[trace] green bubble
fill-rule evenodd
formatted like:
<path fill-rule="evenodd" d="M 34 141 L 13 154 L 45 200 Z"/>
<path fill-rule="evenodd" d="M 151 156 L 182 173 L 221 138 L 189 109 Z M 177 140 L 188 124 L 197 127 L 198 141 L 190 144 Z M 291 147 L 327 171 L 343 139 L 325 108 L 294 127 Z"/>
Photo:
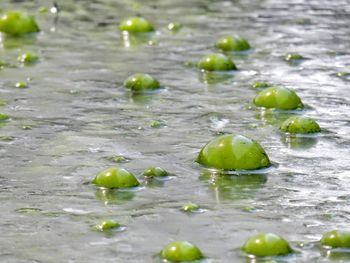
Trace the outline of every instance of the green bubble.
<path fill-rule="evenodd" d="M 182 24 L 176 22 L 172 22 L 170 23 L 169 23 L 167 27 L 169 31 L 175 32 L 174 33 L 179 31 L 182 27 Z"/>
<path fill-rule="evenodd" d="M 154 31 L 154 28 L 152 24 L 145 19 L 141 17 L 131 17 L 133 18 L 128 18 L 124 20 L 120 23 L 119 28 L 122 31 L 126 31 L 132 33 L 143 33 L 150 32 Z"/>
<path fill-rule="evenodd" d="M 304 59 L 305 58 L 301 55 L 297 53 L 290 53 L 286 55 L 285 58 L 286 61 L 290 62 Z"/>
<path fill-rule="evenodd" d="M 317 133 L 321 131 L 321 129 L 317 122 L 311 118 L 304 117 L 300 116 L 289 117 L 286 121 L 285 120 L 282 124 L 280 128 L 281 131 L 293 134 Z"/>
<path fill-rule="evenodd" d="M 100 231 L 105 231 L 120 227 L 121 225 L 117 222 L 114 220 L 108 219 L 110 220 L 106 220 L 101 222 L 95 226 L 95 230 L 96 229 Z"/>
<path fill-rule="evenodd" d="M 251 213 L 257 210 L 256 209 L 254 206 L 245 206 L 245 208 L 244 206 L 242 210 L 245 212 Z"/>
<path fill-rule="evenodd" d="M 16 212 L 26 214 L 36 214 L 42 212 L 42 209 L 29 207 L 30 208 L 20 208 L 15 210 Z"/>
<path fill-rule="evenodd" d="M 176 241 L 169 244 L 164 248 L 162 249 L 160 253 L 161 257 L 167 260 L 174 262 L 185 262 L 198 260 L 203 258 L 204 257 L 202 253 L 199 248 L 189 242 L 185 241 Z"/>
<path fill-rule="evenodd" d="M 293 251 L 287 241 L 277 235 L 270 233 L 260 233 L 248 239 L 244 245 L 242 249 L 247 253 L 258 257 L 273 256 L 286 255 L 292 253 Z"/>
<path fill-rule="evenodd" d="M 15 138 L 12 136 L 0 136 L 0 141 L 7 142 L 13 141 Z"/>
<path fill-rule="evenodd" d="M 111 167 L 98 173 L 92 182 L 98 186 L 108 188 L 128 188 L 137 186 L 140 184 L 134 175 L 123 168 Z"/>
<path fill-rule="evenodd" d="M 38 32 L 40 31 L 39 27 L 36 22 L 34 17 L 24 12 L 18 11 L 9 11 L 3 15 L 0 19 L 0 32 L 13 35 L 19 35 L 29 33 L 33 33 Z"/>
<path fill-rule="evenodd" d="M 334 248 L 350 248 L 350 231 L 338 230 L 333 230 L 325 233 L 320 241 L 323 246 L 326 246 Z"/>
<path fill-rule="evenodd" d="M 23 125 L 22 124 L 21 129 L 26 130 L 30 130 L 33 128 L 29 125 Z"/>
<path fill-rule="evenodd" d="M 9 119 L 9 116 L 6 114 L 0 113 L 0 121 L 3 121 Z"/>
<path fill-rule="evenodd" d="M 25 89 L 23 88 L 28 88 L 28 86 L 26 82 L 17 82 L 15 85 L 16 88 Z"/>
<path fill-rule="evenodd" d="M 252 87 L 258 89 L 263 88 L 267 88 L 273 86 L 268 83 L 264 82 L 256 82 L 252 84 Z"/>
<path fill-rule="evenodd" d="M 350 77 L 350 72 L 338 72 L 337 71 L 336 76 L 340 78 L 345 78 Z"/>
<path fill-rule="evenodd" d="M 194 212 L 199 211 L 200 207 L 198 204 L 190 203 L 186 204 L 182 207 L 182 209 L 181 210 L 185 212 L 191 213 Z"/>
<path fill-rule="evenodd" d="M 0 69 L 7 68 L 5 67 L 10 68 L 16 68 L 17 66 L 15 65 L 2 60 L 0 60 Z"/>
<path fill-rule="evenodd" d="M 270 87 L 259 92 L 256 96 L 253 101 L 255 105 L 261 107 L 278 109 L 285 110 L 292 110 L 300 108 L 303 108 L 303 104 L 301 100 L 295 92 L 289 89 L 282 87 Z"/>
<path fill-rule="evenodd" d="M 271 165 L 268 156 L 262 147 L 255 141 L 241 135 L 230 134 L 228 135 L 223 135 L 213 139 L 202 148 L 196 161 L 200 164 L 210 167 L 226 170 L 250 170 L 268 167 Z"/>
<path fill-rule="evenodd" d="M 247 40 L 239 36 L 227 36 L 220 39 L 216 42 L 215 47 L 220 49 L 223 51 L 242 51 L 249 50 L 250 48 L 250 46 Z"/>
<path fill-rule="evenodd" d="M 168 176 L 168 172 L 162 168 L 160 167 L 151 167 L 147 169 L 143 172 L 143 174 L 144 176 L 149 177 L 161 177 Z"/>
<path fill-rule="evenodd" d="M 37 55 L 30 52 L 28 52 L 23 54 L 18 57 L 18 61 L 20 61 L 22 63 L 26 64 L 30 64 L 35 62 L 40 58 Z"/>
<path fill-rule="evenodd" d="M 197 65 L 199 69 L 209 71 L 220 71 L 237 70 L 236 66 L 232 60 L 228 57 L 222 54 L 215 53 L 203 57 L 198 63 Z"/>
<path fill-rule="evenodd" d="M 141 92 L 149 90 L 155 90 L 160 88 L 160 84 L 159 81 L 148 74 L 144 74 L 138 73 L 127 78 L 124 82 L 124 87 L 129 89 L 135 92 Z"/>
<path fill-rule="evenodd" d="M 110 161 L 112 161 L 116 163 L 124 163 L 130 161 L 127 158 L 121 155 L 118 155 L 114 156 L 107 156 L 106 159 Z"/>
<path fill-rule="evenodd" d="M 165 126 L 165 123 L 163 121 L 153 120 L 152 122 L 151 120 L 150 127 L 153 128 L 159 128 Z"/>
<path fill-rule="evenodd" d="M 159 45 L 159 41 L 155 39 L 152 39 L 148 41 L 148 45 L 151 46 L 158 46 Z"/>

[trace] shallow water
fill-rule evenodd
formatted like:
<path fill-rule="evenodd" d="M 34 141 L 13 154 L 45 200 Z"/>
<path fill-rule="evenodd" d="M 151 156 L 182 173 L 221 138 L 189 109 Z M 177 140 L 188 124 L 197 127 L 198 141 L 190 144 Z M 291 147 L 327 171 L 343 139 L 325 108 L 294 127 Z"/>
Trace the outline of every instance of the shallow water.
<path fill-rule="evenodd" d="M 35 14 L 43 31 L 39 35 L 19 39 L 1 38 L 0 58 L 14 64 L 18 55 L 25 51 L 33 51 L 40 55 L 40 61 L 34 65 L 0 70 L 0 98 L 8 103 L 0 109 L 12 117 L 0 128 L 0 136 L 14 136 L 13 140 L 0 140 L 1 191 L 0 198 L 2 204 L 0 249 L 2 262 L 156 262 L 156 253 L 172 240 L 188 240 L 199 246 L 211 262 L 249 262 L 239 249 L 250 236 L 258 232 L 273 232 L 287 238 L 300 253 L 268 262 L 331 262 L 315 243 L 326 230 L 347 228 L 350 217 L 348 185 L 350 181 L 350 118 L 349 79 L 336 77 L 335 72 L 350 71 L 349 1 L 255 0 L 249 1 L 171 0 L 153 1 L 111 0 L 77 1 L 59 0 L 62 11 L 56 26 L 52 13 L 38 14 L 40 5 L 48 5 L 47 1 L 19 1 L 1 0 L 1 9 L 27 9 Z M 264 174 L 213 178 L 194 161 L 201 147 L 212 138 L 220 133 L 241 133 L 260 142 L 275 165 Z M 102 191 L 87 183 L 98 171 L 116 164 L 106 158 L 112 155 L 123 155 L 131 160 L 119 165 L 133 172 L 142 180 L 141 172 L 149 166 L 161 166 L 173 175 L 172 180 L 147 182 L 133 192 Z M 234 33 L 247 37 L 254 49 L 246 54 L 233 55 L 239 71 L 228 76 L 207 76 L 192 67 L 185 66 L 186 61 L 197 61 L 204 55 L 214 51 L 213 44 L 218 37 Z M 257 81 L 264 81 L 294 89 L 307 107 L 302 112 L 264 113 L 252 106 L 251 102 L 257 91 L 250 86 Z M 278 125 L 290 115 L 302 114 L 315 118 L 323 129 L 321 136 L 312 138 L 288 139 L 278 131 Z M 138 13 L 153 21 L 158 30 L 156 34 L 142 39 L 127 39 L 118 32 L 117 25 L 121 19 Z M 122 88 L 123 80 L 135 72 L 147 72 L 158 78 L 165 87 L 159 93 L 133 96 Z M 125 230 L 106 236 L 90 228 L 103 218 L 112 218 L 127 226 Z M 200 205 L 206 212 L 189 215 L 180 211 L 181 206 L 190 201 Z M 308 59 L 296 64 L 289 64 L 282 59 L 289 52 L 298 52 Z M 168 22 L 179 21 L 185 26 L 177 33 L 171 33 L 166 29 Z M 15 89 L 13 84 L 30 78 L 28 89 Z M 158 128 L 150 127 L 154 119 L 166 124 Z M 345 255 L 338 262 L 349 262 Z M 32 129 L 23 129 L 24 124 Z"/>

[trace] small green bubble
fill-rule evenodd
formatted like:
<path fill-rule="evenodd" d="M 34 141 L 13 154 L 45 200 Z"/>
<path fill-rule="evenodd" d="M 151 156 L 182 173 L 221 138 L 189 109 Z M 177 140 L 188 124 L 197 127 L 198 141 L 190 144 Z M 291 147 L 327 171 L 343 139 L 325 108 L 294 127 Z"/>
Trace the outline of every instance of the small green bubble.
<path fill-rule="evenodd" d="M 170 22 L 172 23 L 169 23 L 167 27 L 169 31 L 172 31 L 173 33 L 177 32 L 183 27 L 181 23 L 174 22 Z"/>
<path fill-rule="evenodd" d="M 264 82 L 256 82 L 252 84 L 252 87 L 258 89 L 263 88 L 267 88 L 273 86 L 268 83 Z"/>
<path fill-rule="evenodd" d="M 15 138 L 12 136 L 0 136 L 0 141 L 7 142 L 13 141 Z"/>
<path fill-rule="evenodd" d="M 290 53 L 285 56 L 285 60 L 289 62 L 299 60 L 306 59 L 303 56 L 297 53 Z"/>
<path fill-rule="evenodd" d="M 159 41 L 157 40 L 151 39 L 153 40 L 149 40 L 148 43 L 149 46 L 158 46 L 159 45 Z"/>
<path fill-rule="evenodd" d="M 36 208 L 21 208 L 14 210 L 19 213 L 27 214 L 31 214 L 38 213 L 42 212 L 42 209 Z"/>
<path fill-rule="evenodd" d="M 23 88 L 28 88 L 28 86 L 26 82 L 17 82 L 15 85 L 16 88 L 25 89 Z"/>
<path fill-rule="evenodd" d="M 95 226 L 95 229 L 99 231 L 105 231 L 120 227 L 121 225 L 117 222 L 114 220 L 113 220 L 109 219 L 111 220 L 106 220 L 101 222 Z"/>
<path fill-rule="evenodd" d="M 27 125 L 23 125 L 22 124 L 21 129 L 26 130 L 30 130 L 33 128 L 31 126 Z"/>
<path fill-rule="evenodd" d="M 156 120 L 154 120 L 150 123 L 150 127 L 155 128 L 159 128 L 165 126 L 164 122 Z"/>
<path fill-rule="evenodd" d="M 350 77 L 350 72 L 337 72 L 335 75 L 340 78 L 345 79 L 349 79 Z"/>
<path fill-rule="evenodd" d="M 39 58 L 36 54 L 29 52 L 23 54 L 18 57 L 18 61 L 20 61 L 22 63 L 27 64 L 31 64 L 36 62 L 36 60 L 37 62 Z"/>
<path fill-rule="evenodd" d="M 113 162 L 118 163 L 124 163 L 130 161 L 127 158 L 121 155 L 117 155 L 115 156 L 107 156 L 106 159 Z"/>
<path fill-rule="evenodd" d="M 190 203 L 186 204 L 181 208 L 182 211 L 190 213 L 194 212 L 199 211 L 200 207 L 198 204 Z"/>
<path fill-rule="evenodd" d="M 9 116 L 6 114 L 0 113 L 0 121 L 3 121 L 9 119 Z"/>
<path fill-rule="evenodd" d="M 253 212 L 257 209 L 253 206 L 247 206 L 242 209 L 244 212 Z"/>
<path fill-rule="evenodd" d="M 151 167 L 147 169 L 143 172 L 143 174 L 144 176 L 149 177 L 161 177 L 168 176 L 168 172 L 164 169 L 160 167 Z"/>

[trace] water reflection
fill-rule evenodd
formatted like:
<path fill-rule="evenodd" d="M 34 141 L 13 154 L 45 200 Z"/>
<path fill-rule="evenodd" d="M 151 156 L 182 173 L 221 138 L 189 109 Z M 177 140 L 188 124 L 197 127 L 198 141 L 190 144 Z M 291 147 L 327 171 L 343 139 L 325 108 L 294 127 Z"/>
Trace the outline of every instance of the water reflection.
<path fill-rule="evenodd" d="M 232 78 L 233 78 L 233 73 L 213 72 L 200 72 L 199 75 L 199 80 L 204 83 L 207 84 L 211 85 L 220 83 L 228 81 Z"/>
<path fill-rule="evenodd" d="M 135 93 L 137 94 L 133 94 L 130 96 L 130 100 L 134 103 L 142 105 L 147 104 L 148 104 L 152 101 L 153 97 L 152 94 L 147 94 Z"/>
<path fill-rule="evenodd" d="M 350 262 L 350 250 L 345 248 L 336 248 L 338 249 L 327 250 L 329 249 L 324 249 L 320 251 L 321 256 L 325 257 L 330 260 L 332 261 L 343 262 Z"/>
<path fill-rule="evenodd" d="M 219 112 L 208 112 L 196 117 L 196 121 L 208 123 L 212 129 L 216 130 L 220 130 L 224 128 L 229 124 L 230 120 L 227 118 L 225 118 L 225 115 Z"/>
<path fill-rule="evenodd" d="M 2 47 L 6 49 L 14 49 L 21 48 L 24 46 L 31 45 L 35 45 L 37 41 L 36 34 L 28 34 L 17 36 L 13 36 L 9 35 L 1 34 L 0 41 L 1 48 Z"/>
<path fill-rule="evenodd" d="M 134 47 L 148 43 L 148 44 L 153 45 L 152 43 L 157 43 L 157 41 L 153 39 L 153 34 L 151 33 L 145 33 L 131 34 L 127 32 L 123 32 L 122 35 L 123 46 L 127 48 Z"/>
<path fill-rule="evenodd" d="M 281 142 L 286 146 L 291 149 L 304 150 L 309 149 L 316 145 L 318 141 L 318 138 L 315 136 L 302 137 L 298 136 L 293 136 L 284 134 L 284 135 L 281 136 Z"/>
<path fill-rule="evenodd" d="M 165 180 L 164 182 L 164 180 L 160 180 L 156 178 L 146 178 L 146 179 L 143 184 L 147 187 L 152 188 L 160 187 L 164 187 Z"/>
<path fill-rule="evenodd" d="M 262 110 L 262 111 L 255 115 L 257 119 L 261 120 L 264 126 L 265 125 L 270 125 L 275 126 L 279 128 L 284 121 L 290 117 L 295 116 L 295 113 L 293 112 L 284 112 L 272 110 Z"/>
<path fill-rule="evenodd" d="M 210 190 L 212 190 L 215 195 L 216 201 L 233 200 L 238 200 L 243 199 L 250 198 L 252 194 L 252 189 L 256 189 L 262 187 L 266 183 L 267 179 L 266 174 L 255 174 L 227 175 L 209 170 L 203 170 L 198 178 L 202 181 L 205 181 L 208 185 Z"/>
<path fill-rule="evenodd" d="M 127 202 L 133 199 L 135 195 L 134 192 L 130 191 L 122 191 L 115 189 L 98 189 L 95 193 L 95 197 L 106 205 L 113 204 L 122 204 Z"/>

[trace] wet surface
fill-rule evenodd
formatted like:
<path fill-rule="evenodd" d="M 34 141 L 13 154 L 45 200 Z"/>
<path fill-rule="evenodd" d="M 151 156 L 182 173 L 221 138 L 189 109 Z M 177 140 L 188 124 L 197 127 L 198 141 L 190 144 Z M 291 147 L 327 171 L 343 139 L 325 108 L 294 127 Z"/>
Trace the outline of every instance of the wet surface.
<path fill-rule="evenodd" d="M 248 262 L 239 249 L 248 238 L 258 232 L 273 232 L 286 238 L 300 253 L 289 257 L 274 259 L 278 262 L 332 262 L 316 243 L 327 230 L 347 228 L 350 217 L 348 185 L 350 181 L 350 119 L 349 78 L 337 72 L 350 72 L 349 1 L 276 1 L 194 1 L 133 1 L 129 0 L 59 1 L 61 9 L 60 18 L 54 27 L 54 14 L 37 12 L 40 5 L 48 5 L 47 1 L 17 1 L 3 0 L 0 9 L 26 9 L 35 14 L 42 29 L 41 34 L 19 38 L 1 37 L 0 59 L 18 67 L 4 67 L 0 72 L 0 84 L 1 112 L 12 117 L 0 124 L 0 168 L 0 199 L 2 204 L 0 249 L 2 262 L 156 262 L 155 255 L 172 240 L 187 240 L 199 246 L 211 262 Z M 194 162 L 201 147 L 220 133 L 239 133 L 257 140 L 265 149 L 275 166 L 264 174 L 257 174 L 216 178 Z M 231 54 L 239 70 L 225 74 L 204 74 L 187 64 L 215 51 L 213 45 L 218 38 L 228 34 L 239 34 L 249 40 L 253 50 L 242 54 Z M 258 80 L 291 88 L 297 92 L 307 107 L 302 111 L 280 112 L 262 112 L 250 103 L 258 91 L 251 86 Z M 100 190 L 88 183 L 100 170 L 115 165 L 126 168 L 137 175 L 144 186 L 129 192 Z M 324 131 L 318 136 L 307 138 L 288 138 L 279 132 L 278 127 L 287 118 L 296 114 L 302 114 L 316 119 Z M 140 13 L 153 22 L 158 30 L 155 34 L 134 39 L 123 36 L 116 28 L 120 19 Z M 156 94 L 133 95 L 122 87 L 123 80 L 135 72 L 148 73 L 159 79 L 164 88 Z M 111 218 L 126 226 L 126 230 L 107 236 L 90 229 L 103 218 Z M 172 174 L 170 180 L 143 180 L 142 171 L 150 166 L 161 166 Z M 20 65 L 16 60 L 19 55 L 28 51 L 39 54 L 39 62 L 28 66 Z M 205 209 L 205 213 L 187 214 L 182 212 L 181 207 L 191 201 Z M 305 59 L 297 63 L 287 63 L 283 57 L 290 52 L 301 54 Z M 175 34 L 166 27 L 171 22 L 180 22 L 184 27 Z M 128 161 L 117 164 L 107 156 L 124 156 Z M 15 83 L 28 80 L 28 88 L 17 89 Z M 346 255 L 340 254 L 340 261 L 347 262 Z M 152 127 L 153 121 L 159 121 L 163 125 Z"/>

